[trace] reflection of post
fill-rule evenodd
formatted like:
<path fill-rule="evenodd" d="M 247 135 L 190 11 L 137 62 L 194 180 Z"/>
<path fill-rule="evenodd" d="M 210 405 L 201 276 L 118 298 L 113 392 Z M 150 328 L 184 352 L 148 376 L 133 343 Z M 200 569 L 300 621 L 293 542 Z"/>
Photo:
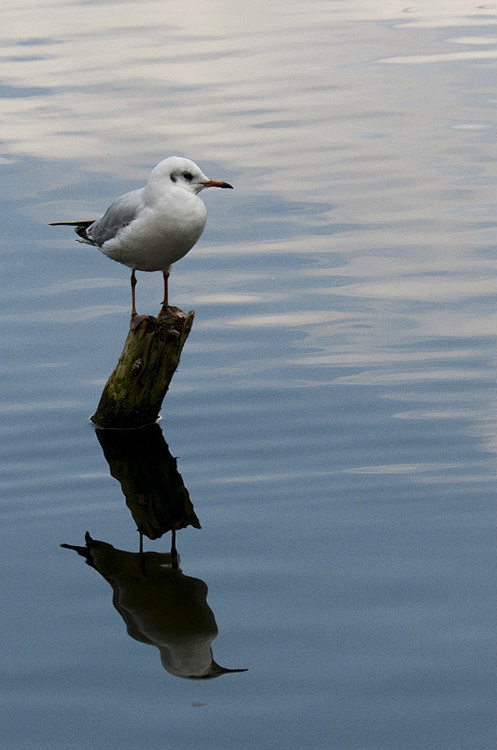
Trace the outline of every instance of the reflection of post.
<path fill-rule="evenodd" d="M 247 671 L 243 669 L 227 669 L 219 665 L 213 660 L 211 643 L 218 633 L 214 615 L 207 603 L 207 586 L 202 580 L 186 576 L 180 570 L 169 567 L 172 562 L 171 555 L 152 552 L 142 553 L 132 553 L 118 550 L 109 544 L 92 539 L 87 532 L 85 548 L 66 544 L 62 546 L 76 551 L 109 582 L 114 592 L 113 603 L 125 622 L 129 636 L 141 642 L 155 646 L 160 650 L 162 664 L 167 671 L 176 676 L 191 679 L 210 679 L 227 673 Z"/>
<path fill-rule="evenodd" d="M 112 428 L 135 428 L 154 423 L 158 418 L 160 409 L 171 380 L 178 366 L 182 349 L 192 326 L 194 315 L 192 311 L 186 314 L 177 308 L 169 308 L 169 314 L 160 318 L 146 317 L 137 328 L 130 330 L 118 363 L 107 381 L 97 409 L 91 419 L 97 426 Z"/>
<path fill-rule="evenodd" d="M 200 523 L 196 515 L 187 490 L 178 471 L 176 459 L 171 455 L 158 423 L 138 430 L 95 430 L 109 466 L 111 475 L 120 482 L 126 501 L 139 531 L 151 539 L 155 539 L 172 529 L 177 530 L 190 526 L 200 529 Z"/>

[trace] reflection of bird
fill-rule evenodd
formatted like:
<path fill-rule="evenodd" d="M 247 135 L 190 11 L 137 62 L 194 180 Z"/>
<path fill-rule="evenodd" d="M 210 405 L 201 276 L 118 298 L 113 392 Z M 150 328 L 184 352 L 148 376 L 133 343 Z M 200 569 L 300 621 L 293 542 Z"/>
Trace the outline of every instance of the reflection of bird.
<path fill-rule="evenodd" d="M 73 225 L 81 241 L 97 246 L 107 256 L 132 268 L 131 280 L 132 298 L 132 323 L 136 316 L 135 297 L 136 276 L 135 271 L 162 271 L 164 279 L 164 298 L 159 316 L 168 312 L 167 282 L 171 265 L 188 253 L 200 237 L 206 224 L 206 207 L 197 194 L 206 187 L 233 188 L 228 183 L 209 179 L 194 162 L 182 157 L 172 156 L 161 161 L 151 172 L 148 182 L 144 187 L 122 195 L 111 204 L 102 217 L 94 221 L 54 222 L 50 225 Z"/>
<path fill-rule="evenodd" d="M 125 621 L 129 635 L 140 642 L 155 646 L 159 649 L 163 666 L 171 675 L 191 679 L 211 679 L 227 673 L 242 672 L 247 670 L 223 668 L 213 660 L 211 645 L 218 633 L 214 615 L 207 602 L 207 586 L 202 580 L 184 575 L 175 565 L 177 554 L 174 546 L 171 555 L 156 552 L 134 553 L 119 550 L 108 544 L 94 539 L 86 532 L 86 547 L 63 544 L 62 546 L 76 551 L 109 582 L 114 592 L 113 603 Z"/>

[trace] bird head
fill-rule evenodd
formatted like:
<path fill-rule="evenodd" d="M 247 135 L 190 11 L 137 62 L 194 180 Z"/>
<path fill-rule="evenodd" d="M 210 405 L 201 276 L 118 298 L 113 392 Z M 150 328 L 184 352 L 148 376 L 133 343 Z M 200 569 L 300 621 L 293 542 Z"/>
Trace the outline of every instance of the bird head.
<path fill-rule="evenodd" d="M 199 193 L 203 189 L 208 187 L 233 188 L 230 184 L 219 180 L 209 179 L 193 161 L 182 157 L 173 156 L 165 159 L 158 164 L 153 170 L 150 176 L 149 182 L 158 180 L 162 181 L 166 180 L 178 187 L 195 194 Z"/>

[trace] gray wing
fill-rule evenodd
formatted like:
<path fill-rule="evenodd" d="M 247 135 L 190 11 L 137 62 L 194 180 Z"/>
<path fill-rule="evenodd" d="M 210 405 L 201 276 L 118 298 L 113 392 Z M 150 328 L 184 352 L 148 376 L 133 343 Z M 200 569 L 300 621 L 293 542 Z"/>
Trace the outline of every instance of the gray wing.
<path fill-rule="evenodd" d="M 112 203 L 101 218 L 97 220 L 88 228 L 87 233 L 88 237 L 101 248 L 105 242 L 115 237 L 120 229 L 131 223 L 138 215 L 143 207 L 142 194 L 144 189 L 137 189 L 121 196 Z"/>

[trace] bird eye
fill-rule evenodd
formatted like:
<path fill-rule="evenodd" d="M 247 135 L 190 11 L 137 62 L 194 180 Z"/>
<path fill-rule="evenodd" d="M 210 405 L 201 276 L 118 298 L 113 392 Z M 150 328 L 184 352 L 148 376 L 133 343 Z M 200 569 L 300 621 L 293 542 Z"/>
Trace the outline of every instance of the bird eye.
<path fill-rule="evenodd" d="M 170 178 L 172 182 L 176 182 L 177 179 L 175 175 L 171 173 Z"/>
<path fill-rule="evenodd" d="M 187 172 L 183 172 L 182 175 L 183 178 L 189 182 L 191 182 L 193 178 L 193 176 L 191 173 Z"/>

